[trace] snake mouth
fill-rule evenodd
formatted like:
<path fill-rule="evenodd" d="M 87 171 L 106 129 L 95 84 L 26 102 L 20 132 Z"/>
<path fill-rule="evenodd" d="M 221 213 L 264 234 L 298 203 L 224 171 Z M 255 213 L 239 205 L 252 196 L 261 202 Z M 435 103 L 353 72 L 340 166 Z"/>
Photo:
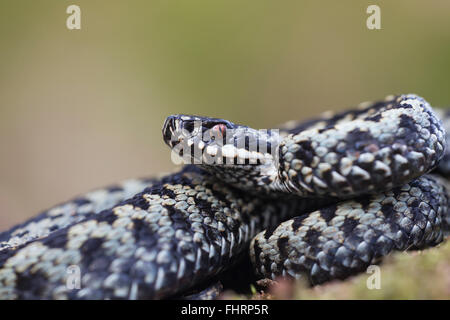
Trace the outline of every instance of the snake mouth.
<path fill-rule="evenodd" d="M 268 161 L 273 161 L 273 156 L 279 154 L 275 149 L 279 142 L 278 132 L 274 132 L 274 130 L 256 130 L 245 126 L 239 125 L 223 119 L 202 117 L 187 115 L 171 115 L 166 119 L 162 130 L 164 141 L 178 157 L 182 157 L 185 164 L 224 165 L 259 165 Z"/>
<path fill-rule="evenodd" d="M 174 142 L 172 138 L 175 134 L 175 129 L 177 126 L 176 122 L 176 118 L 173 116 L 168 116 L 165 121 L 162 129 L 163 139 L 166 144 L 170 147 L 172 147 Z"/>
<path fill-rule="evenodd" d="M 188 115 L 172 115 L 167 117 L 164 123 L 162 131 L 165 143 L 171 148 L 173 148 L 179 144 L 185 142 L 191 145 L 195 142 L 199 143 L 202 147 L 201 140 L 206 145 L 218 140 L 224 136 L 224 133 L 231 129 L 235 129 L 238 126 L 226 120 L 215 118 L 211 118 Z"/>

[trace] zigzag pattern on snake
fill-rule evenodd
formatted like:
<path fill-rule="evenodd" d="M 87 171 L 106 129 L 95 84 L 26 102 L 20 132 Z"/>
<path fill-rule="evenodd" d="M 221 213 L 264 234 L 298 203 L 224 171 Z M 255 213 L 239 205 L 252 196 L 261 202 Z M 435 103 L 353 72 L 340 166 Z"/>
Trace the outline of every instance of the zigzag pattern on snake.
<path fill-rule="evenodd" d="M 441 175 L 447 176 L 450 172 L 446 144 L 446 134 L 440 118 L 447 124 L 445 112 L 432 109 L 423 98 L 411 94 L 388 97 L 383 101 L 361 104 L 355 109 L 335 114 L 326 114 L 316 119 L 299 124 L 289 123 L 277 132 L 273 130 L 261 131 L 220 119 L 181 115 L 168 117 L 163 128 L 164 141 L 185 160 L 194 164 L 186 165 L 178 172 L 157 178 L 130 180 L 117 185 L 91 192 L 43 212 L 39 215 L 0 234 L 0 299 L 159 299 L 179 296 L 228 269 L 248 253 L 259 277 L 275 278 L 279 276 L 308 279 L 312 285 L 335 279 L 342 279 L 362 271 L 394 250 L 421 249 L 441 243 L 449 229 L 448 197 L 445 179 L 428 173 L 437 167 Z M 80 269 L 80 288 L 67 287 L 68 269 L 74 266 Z M 249 150 L 249 141 L 253 139 L 259 147 Z"/>

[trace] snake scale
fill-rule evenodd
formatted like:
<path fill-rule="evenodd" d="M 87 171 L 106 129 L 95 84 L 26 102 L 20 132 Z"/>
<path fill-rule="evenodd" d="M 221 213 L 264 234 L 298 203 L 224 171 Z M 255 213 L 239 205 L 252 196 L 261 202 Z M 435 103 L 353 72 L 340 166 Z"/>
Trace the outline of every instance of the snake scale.
<path fill-rule="evenodd" d="M 257 130 L 220 119 L 181 115 L 171 116 L 166 119 L 163 129 L 164 140 L 179 157 L 189 162 L 177 172 L 156 178 L 129 180 L 116 185 L 94 191 L 54 207 L 0 234 L 0 299 L 162 299 L 180 296 L 233 266 L 248 253 L 259 278 L 274 278 L 281 276 L 307 279 L 312 285 L 335 279 L 343 279 L 363 271 L 394 250 L 421 249 L 441 243 L 449 231 L 450 219 L 445 177 L 450 173 L 450 157 L 447 153 L 445 126 L 449 126 L 446 112 L 432 109 L 424 99 L 412 94 L 385 97 L 382 101 L 361 104 L 354 109 L 334 114 L 329 113 L 299 124 L 290 122 L 278 130 Z M 68 271 L 75 266 L 79 272 L 79 287 L 68 287 Z M 250 140 L 257 142 L 258 148 L 250 149 Z"/>

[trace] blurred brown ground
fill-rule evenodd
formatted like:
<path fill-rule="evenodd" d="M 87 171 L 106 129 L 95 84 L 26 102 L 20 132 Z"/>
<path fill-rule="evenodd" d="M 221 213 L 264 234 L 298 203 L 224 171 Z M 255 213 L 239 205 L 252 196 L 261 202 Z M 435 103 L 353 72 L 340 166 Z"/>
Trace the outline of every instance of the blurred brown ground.
<path fill-rule="evenodd" d="M 449 76 L 450 64 L 450 0 L 417 0 L 375 1 L 381 8 L 382 30 L 372 31 L 366 28 L 366 9 L 373 1 L 208 1 L 181 1 L 1 0 L 0 8 L 0 230 L 4 229 L 46 208 L 80 193 L 129 177 L 145 176 L 173 169 L 168 150 L 163 144 L 160 131 L 164 118 L 173 113 L 199 114 L 225 118 L 259 128 L 267 128 L 290 119 L 303 119 L 328 109 L 342 109 L 366 100 L 378 99 L 392 93 L 418 93 L 435 105 L 450 104 Z M 71 4 L 80 5 L 82 13 L 82 30 L 69 31 L 66 27 L 66 7 Z"/>

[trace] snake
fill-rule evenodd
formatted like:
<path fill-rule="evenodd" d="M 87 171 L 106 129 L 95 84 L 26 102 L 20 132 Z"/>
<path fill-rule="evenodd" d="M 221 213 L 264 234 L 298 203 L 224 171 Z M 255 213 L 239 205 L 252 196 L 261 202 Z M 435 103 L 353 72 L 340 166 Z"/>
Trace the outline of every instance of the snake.
<path fill-rule="evenodd" d="M 450 231 L 449 196 L 446 177 L 450 176 L 450 152 L 446 145 L 449 140 L 445 128 L 450 127 L 449 112 L 431 107 L 426 100 L 415 94 L 389 95 L 383 100 L 362 103 L 353 108 L 335 113 L 328 112 L 304 122 L 290 121 L 276 129 L 258 130 L 223 119 L 185 115 L 171 115 L 165 120 L 162 131 L 163 140 L 170 147 L 172 160 L 183 165 L 176 172 L 149 178 L 132 179 L 83 194 L 44 211 L 28 220 L 0 233 L 0 299 L 156 299 L 187 298 L 191 292 L 202 292 L 210 283 L 249 257 L 256 277 L 262 279 L 292 278 L 304 279 L 312 285 L 349 277 L 365 271 L 370 265 L 381 263 L 383 258 L 395 251 L 416 250 L 435 246 L 443 241 Z M 210 293 L 207 298 L 218 297 Z"/>

